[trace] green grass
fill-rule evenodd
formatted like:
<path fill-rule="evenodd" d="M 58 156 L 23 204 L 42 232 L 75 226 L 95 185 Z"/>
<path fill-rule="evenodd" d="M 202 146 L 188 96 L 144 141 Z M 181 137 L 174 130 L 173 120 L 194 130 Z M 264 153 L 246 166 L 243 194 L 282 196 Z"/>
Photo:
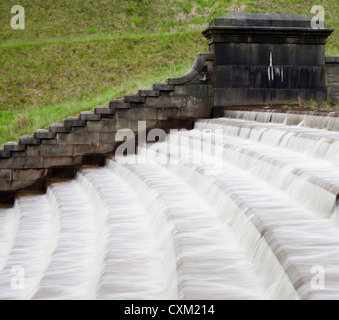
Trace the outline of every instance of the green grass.
<path fill-rule="evenodd" d="M 44 128 L 53 123 L 85 110 L 91 110 L 97 105 L 105 104 L 111 99 L 123 97 L 125 92 L 136 92 L 138 88 L 151 86 L 153 82 L 164 81 L 168 77 L 183 74 L 190 68 L 198 52 L 208 50 L 206 41 L 201 34 L 210 20 L 227 12 L 241 11 L 252 12 L 300 13 L 309 15 L 314 2 L 306 0 L 278 0 L 274 1 L 262 0 L 250 1 L 200 0 L 59 0 L 5 0 L 0 3 L 0 145 L 8 141 L 16 141 L 22 134 L 32 134 L 37 128 Z M 320 4 L 325 7 L 327 26 L 336 30 L 329 40 L 325 53 L 332 55 L 339 54 L 338 19 L 338 7 L 335 0 L 325 0 Z M 10 8 L 18 3 L 25 8 L 26 18 L 26 30 L 12 30 L 10 26 Z"/>

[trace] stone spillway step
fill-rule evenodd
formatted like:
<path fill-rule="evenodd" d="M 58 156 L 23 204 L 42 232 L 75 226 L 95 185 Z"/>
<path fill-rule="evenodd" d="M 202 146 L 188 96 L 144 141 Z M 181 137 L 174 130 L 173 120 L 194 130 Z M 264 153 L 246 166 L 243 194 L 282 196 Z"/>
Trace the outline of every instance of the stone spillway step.
<path fill-rule="evenodd" d="M 176 256 L 176 266 L 179 298 L 187 300 L 198 299 L 259 299 L 265 297 L 265 288 L 256 274 L 253 267 L 246 257 L 244 250 L 240 247 L 231 230 L 219 218 L 217 212 L 188 185 L 178 177 L 173 175 L 168 171 L 155 164 L 132 165 L 128 164 L 121 166 L 113 161 L 108 165 L 112 170 L 134 185 L 138 192 L 143 195 L 146 200 L 146 207 L 156 215 L 164 214 L 169 221 L 174 224 L 175 231 L 174 240 Z"/>
<path fill-rule="evenodd" d="M 289 126 L 279 123 L 260 123 L 242 119 L 226 118 L 198 121 L 193 131 L 169 134 L 164 142 L 139 146 L 137 156 L 109 159 L 104 168 L 85 168 L 78 172 L 76 180 L 50 183 L 46 194 L 19 194 L 14 207 L 0 207 L 0 299 L 339 299 L 339 250 L 338 201 L 339 190 L 338 151 L 339 133 L 312 128 Z"/>

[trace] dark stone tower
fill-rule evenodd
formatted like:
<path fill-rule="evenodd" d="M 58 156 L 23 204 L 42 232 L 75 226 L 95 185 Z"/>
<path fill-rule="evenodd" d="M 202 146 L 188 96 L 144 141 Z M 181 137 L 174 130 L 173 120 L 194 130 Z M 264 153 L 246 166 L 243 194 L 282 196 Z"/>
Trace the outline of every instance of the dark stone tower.
<path fill-rule="evenodd" d="M 243 13 L 228 13 L 212 21 L 207 29 L 203 33 L 209 42 L 210 52 L 214 52 L 214 74 L 213 107 L 240 106 L 298 104 L 313 100 L 319 102 L 326 102 L 327 96 L 325 78 L 325 45 L 328 37 L 333 31 L 328 29 L 312 29 L 311 24 L 311 17 L 303 15 Z"/>

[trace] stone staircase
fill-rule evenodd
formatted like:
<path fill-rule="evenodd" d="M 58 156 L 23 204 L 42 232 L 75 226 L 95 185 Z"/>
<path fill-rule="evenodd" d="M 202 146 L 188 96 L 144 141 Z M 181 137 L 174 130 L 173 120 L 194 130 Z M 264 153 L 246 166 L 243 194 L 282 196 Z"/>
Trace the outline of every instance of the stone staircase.
<path fill-rule="evenodd" d="M 62 124 L 52 124 L 48 130 L 37 130 L 33 136 L 22 136 L 18 142 L 8 142 L 0 152 L 0 202 L 13 202 L 15 191 L 26 190 L 43 190 L 47 178 L 58 178 L 73 177 L 76 169 L 85 164 L 103 164 L 106 155 L 112 153 L 120 142 L 115 139 L 116 132 L 122 129 L 129 129 L 137 134 L 139 121 L 146 121 L 146 131 L 159 127 L 164 130 L 185 128 L 191 129 L 196 119 L 210 117 L 211 109 L 210 94 L 213 78 L 213 53 L 199 53 L 193 66 L 185 75 L 175 78 L 168 78 L 167 83 L 155 83 L 152 89 L 142 89 L 136 94 L 126 94 L 123 100 L 112 100 L 108 106 L 98 106 L 92 111 L 81 112 L 78 118 L 66 118 Z"/>

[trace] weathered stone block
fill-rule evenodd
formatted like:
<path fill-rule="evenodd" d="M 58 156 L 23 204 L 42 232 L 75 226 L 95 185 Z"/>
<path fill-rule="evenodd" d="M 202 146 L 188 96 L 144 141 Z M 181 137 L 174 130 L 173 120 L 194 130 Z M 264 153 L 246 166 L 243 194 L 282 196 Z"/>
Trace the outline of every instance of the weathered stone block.
<path fill-rule="evenodd" d="M 11 168 L 16 169 L 25 169 L 42 168 L 43 166 L 43 158 L 41 157 L 31 157 L 27 156 L 25 157 L 21 157 L 13 158 L 11 165 Z"/>
<path fill-rule="evenodd" d="M 40 129 L 38 130 L 34 133 L 34 138 L 37 139 L 53 139 L 55 138 L 55 134 L 54 133 L 47 130 Z"/>
<path fill-rule="evenodd" d="M 22 145 L 17 142 L 7 142 L 4 146 L 4 151 L 11 151 L 9 152 L 16 151 L 25 151 L 25 145 Z"/>
<path fill-rule="evenodd" d="M 31 157 L 39 157 L 40 155 L 40 150 L 41 146 L 27 146 L 26 151 L 26 156 Z"/>
<path fill-rule="evenodd" d="M 318 45 L 294 44 L 288 44 L 284 45 L 280 44 L 260 43 L 250 43 L 221 43 L 215 44 L 215 65 L 246 65 L 269 66 L 272 58 L 272 66 L 281 65 L 288 65 L 292 66 L 303 65 L 308 65 L 312 66 L 324 64 L 324 50 Z"/>
<path fill-rule="evenodd" d="M 0 169 L 7 169 L 12 168 L 12 165 L 13 159 L 11 156 L 10 158 L 6 158 L 0 159 Z"/>
<path fill-rule="evenodd" d="M 40 181 L 38 184 L 36 179 L 34 180 L 12 180 L 11 183 L 10 189 L 15 191 L 19 191 L 35 190 L 42 189 L 43 181 L 42 181 L 45 175 L 43 174 L 41 177 Z"/>
<path fill-rule="evenodd" d="M 327 56 L 326 59 L 326 79 L 328 96 L 328 100 L 330 103 L 337 104 L 339 103 L 339 56 Z"/>
<path fill-rule="evenodd" d="M 98 106 L 96 107 L 95 108 L 94 113 L 98 115 L 112 115 L 114 114 L 114 110 L 111 108 L 104 106 Z"/>
<path fill-rule="evenodd" d="M 99 142 L 99 133 L 97 132 L 86 132 L 82 134 L 78 133 L 72 133 L 66 134 L 62 133 L 58 134 L 57 139 L 60 144 L 82 144 L 95 143 Z"/>
<path fill-rule="evenodd" d="M 139 91 L 139 95 L 142 97 L 158 97 L 160 94 L 160 92 L 155 90 L 149 89 L 140 89 Z"/>
<path fill-rule="evenodd" d="M 19 144 L 24 145 L 39 145 L 41 143 L 40 139 L 36 139 L 32 136 L 23 136 L 19 138 Z"/>
<path fill-rule="evenodd" d="M 62 124 L 53 124 L 49 127 L 49 131 L 54 134 L 59 133 L 66 133 L 71 131 L 70 127 L 68 126 L 66 126 Z"/>
<path fill-rule="evenodd" d="M 74 134 L 78 134 L 83 135 L 87 133 L 88 132 L 87 128 L 87 124 L 85 127 L 72 127 L 71 133 Z"/>
<path fill-rule="evenodd" d="M 162 96 L 158 98 L 148 98 L 145 104 L 145 107 L 150 108 L 160 108 L 165 107 L 182 108 L 186 108 L 187 98 L 186 96 L 178 96 L 168 97 Z"/>
<path fill-rule="evenodd" d="M 119 119 L 117 122 L 116 131 L 123 129 L 129 129 L 136 132 L 138 131 L 138 122 L 137 120 Z"/>
<path fill-rule="evenodd" d="M 210 90 L 212 87 L 208 85 L 200 85 L 202 86 L 193 85 L 189 84 L 189 85 L 180 86 L 176 86 L 175 89 L 175 94 L 178 96 L 183 96 L 188 97 L 186 96 L 199 97 L 208 97 Z"/>
<path fill-rule="evenodd" d="M 112 110 L 119 109 L 128 109 L 130 106 L 130 104 L 125 102 L 124 100 L 114 100 L 110 101 L 109 105 Z"/>
<path fill-rule="evenodd" d="M 0 152 L 0 159 L 4 158 L 8 158 L 12 155 L 11 154 L 9 151 L 5 151 L 1 149 Z"/>
<path fill-rule="evenodd" d="M 113 151 L 114 147 L 114 134 L 113 136 L 113 140 L 112 138 L 109 144 L 101 142 L 99 144 L 79 145 L 74 145 L 74 154 L 75 156 L 86 155 L 95 154 L 108 153 Z M 105 136 L 105 133 L 101 134 Z M 100 140 L 101 140 L 101 136 L 100 135 Z"/>
<path fill-rule="evenodd" d="M 90 132 L 95 132 L 100 131 L 100 125 L 102 120 L 104 119 L 101 119 L 101 121 L 89 121 L 86 126 L 87 131 Z"/>
<path fill-rule="evenodd" d="M 154 83 L 153 86 L 153 90 L 158 91 L 174 91 L 174 85 L 170 85 L 165 83 Z"/>
<path fill-rule="evenodd" d="M 60 145 L 56 144 L 58 145 L 42 145 L 40 148 L 40 155 L 43 156 L 72 156 L 73 154 L 73 145 L 69 144 L 71 145 L 65 144 L 67 145 Z"/>
<path fill-rule="evenodd" d="M 26 155 L 26 150 L 24 151 L 13 151 L 11 152 L 11 156 L 12 158 L 16 158 L 20 157 L 23 158 L 21 157 L 26 157 L 27 153 Z"/>
<path fill-rule="evenodd" d="M 64 123 L 66 127 L 84 127 L 86 124 L 86 122 L 78 118 L 68 118 L 64 120 Z"/>
<path fill-rule="evenodd" d="M 101 121 L 94 121 L 88 122 L 86 128 L 88 132 L 109 132 L 116 131 L 116 118 L 112 118 L 114 119 L 101 119 Z"/>
<path fill-rule="evenodd" d="M 85 112 L 81 112 L 80 115 L 80 119 L 84 121 L 96 121 L 101 119 L 100 115 L 98 114 L 93 113 L 95 112 L 86 111 Z"/>
<path fill-rule="evenodd" d="M 14 190 L 12 188 L 12 181 L 6 180 L 4 180 L 0 179 L 0 187 L 1 193 L 8 192 L 6 191 L 10 191 Z M 4 198 L 1 194 L 0 198 L 0 202 L 2 203 Z"/>
<path fill-rule="evenodd" d="M 53 139 L 47 140 L 44 139 L 41 141 L 41 145 L 56 145 L 58 143 L 57 140 L 58 139 Z"/>
<path fill-rule="evenodd" d="M 43 169 L 14 169 L 13 172 L 13 180 L 20 181 L 32 181 L 40 179 L 44 176 L 45 170 Z"/>
<path fill-rule="evenodd" d="M 0 169 L 0 180 L 5 180 L 9 181 L 12 180 L 12 170 L 10 169 Z"/>
<path fill-rule="evenodd" d="M 114 144 L 115 140 L 115 138 L 116 132 L 112 132 L 108 133 L 109 132 L 101 132 L 100 135 L 100 144 L 104 144 L 108 145 L 110 144 Z"/>
<path fill-rule="evenodd" d="M 117 116 L 118 119 L 125 119 L 138 121 L 139 120 L 156 119 L 157 112 L 155 108 L 135 107 L 130 108 L 132 109 L 124 110 L 119 110 Z"/>
<path fill-rule="evenodd" d="M 43 157 L 44 164 L 43 167 L 45 168 L 56 167 L 71 166 L 80 165 L 82 162 L 82 157 L 80 156 L 59 156 L 61 157 L 53 156 L 47 156 Z"/>
<path fill-rule="evenodd" d="M 124 102 L 127 103 L 143 103 L 147 100 L 146 99 L 144 96 L 140 96 L 136 94 L 126 94 L 124 97 Z"/>
<path fill-rule="evenodd" d="M 307 103 L 310 99 L 320 103 L 325 100 L 327 94 L 326 89 L 321 90 L 303 89 L 241 89 L 214 89 L 214 107 L 239 106 L 255 106 L 271 104 L 286 105 L 290 104 Z"/>

